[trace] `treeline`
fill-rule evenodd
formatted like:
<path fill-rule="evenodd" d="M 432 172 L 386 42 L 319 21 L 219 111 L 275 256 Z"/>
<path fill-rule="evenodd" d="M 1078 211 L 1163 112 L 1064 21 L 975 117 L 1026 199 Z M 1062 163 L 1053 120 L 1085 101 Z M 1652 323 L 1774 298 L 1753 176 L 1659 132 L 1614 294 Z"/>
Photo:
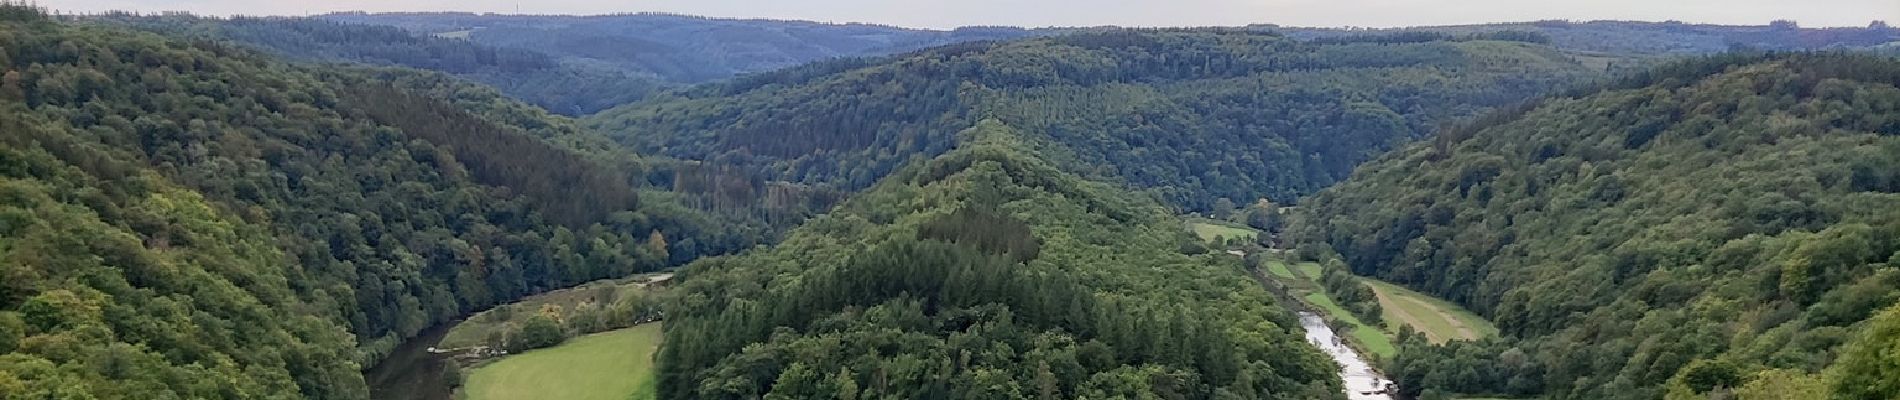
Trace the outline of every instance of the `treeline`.
<path fill-rule="evenodd" d="M 0 71 L 0 197 L 0 322 L 0 393 L 28 398 L 363 398 L 368 395 L 359 370 L 425 327 L 522 296 L 586 281 L 661 268 L 700 255 L 753 247 L 770 229 L 741 217 L 727 219 L 680 205 L 677 196 L 601 170 L 609 162 L 632 162 L 593 147 L 570 123 L 440 76 L 289 65 L 216 43 L 172 39 L 118 28 L 53 21 L 32 7 L 0 4 Z M 424 102 L 418 92 L 449 103 Z M 659 199 L 635 199 L 635 189 Z"/>
<path fill-rule="evenodd" d="M 407 67 L 448 73 L 492 86 L 516 98 L 560 114 L 581 115 L 637 100 L 669 86 L 652 78 L 614 69 L 567 62 L 532 48 L 516 48 L 487 45 L 468 40 L 419 35 L 396 27 L 347 23 L 308 18 L 258 17 L 209 18 L 180 14 L 148 15 L 112 13 L 77 17 L 77 21 L 128 26 L 175 36 L 232 42 L 290 58 L 308 61 Z"/>
<path fill-rule="evenodd" d="M 1319 281 L 1330 297 L 1358 319 L 1374 326 L 1384 327 L 1386 323 L 1383 319 L 1383 308 L 1371 286 L 1361 281 L 1351 273 L 1344 263 L 1335 258 L 1326 260 L 1321 269 L 1322 275 Z"/>
<path fill-rule="evenodd" d="M 437 346 L 455 351 L 468 351 L 467 347 L 482 346 L 514 353 L 557 345 L 572 337 L 620 329 L 657 321 L 662 318 L 661 309 L 667 298 L 663 289 L 649 288 L 639 283 L 623 283 L 616 281 L 603 281 L 526 298 L 519 302 L 502 305 L 476 314 L 456 326 Z"/>
<path fill-rule="evenodd" d="M 326 20 L 401 27 L 416 32 L 461 34 L 476 43 L 497 47 L 520 49 L 550 54 L 571 63 L 597 65 L 638 76 L 650 76 L 666 82 L 690 84 L 710 82 L 746 74 L 770 71 L 833 58 L 876 56 L 959 42 L 1010 39 L 1044 33 L 1036 30 L 1000 27 L 934 31 L 865 24 L 835 24 L 806 21 L 712 18 L 652 13 L 575 16 L 484 15 L 461 13 L 343 13 L 317 17 Z"/>
<path fill-rule="evenodd" d="M 1420 43 L 1438 41 L 1462 41 L 1483 40 L 1510 41 L 1545 44 L 1549 44 L 1552 40 L 1547 34 L 1531 31 L 1503 30 L 1505 31 L 1478 32 L 1458 35 L 1448 33 L 1427 31 L 1400 31 L 1391 33 L 1369 34 L 1359 34 L 1336 36 L 1324 36 L 1311 39 L 1312 43 L 1327 44 L 1344 44 L 1355 43 L 1392 44 Z"/>
<path fill-rule="evenodd" d="M 1692 24 L 1679 21 L 1646 22 L 1638 21 L 1548 21 L 1383 29 L 1284 28 L 1275 26 L 1260 27 L 1297 37 L 1325 40 L 1395 34 L 1400 37 L 1417 37 L 1411 35 L 1446 35 L 1452 37 L 1500 34 L 1515 36 L 1528 33 L 1548 38 L 1547 43 L 1559 48 L 1594 57 L 1606 57 L 1623 61 L 1712 54 L 1745 49 L 1757 51 L 1783 51 L 1860 49 L 1880 46 L 1900 39 L 1900 31 L 1880 21 L 1874 21 L 1865 27 L 1804 28 L 1792 21 L 1777 21 L 1767 26 L 1739 26 Z"/>
<path fill-rule="evenodd" d="M 1406 343 L 1390 371 L 1409 395 L 1434 392 L 1565 398 L 1719 397 L 1805 379 L 1859 357 L 1842 346 L 1860 336 L 1880 335 L 1869 319 L 1900 299 L 1900 174 L 1900 62 L 1876 56 L 1844 54 L 1726 55 L 1687 61 L 1584 92 L 1549 98 L 1480 121 L 1370 163 L 1351 179 L 1306 201 L 1289 232 L 1307 247 L 1337 250 L 1356 273 L 1399 283 L 1461 303 L 1495 321 L 1508 339 L 1440 346 Z M 1860 384 L 1833 383 L 1826 390 L 1857 399 Z M 1853 383 L 1876 372 L 1861 370 L 1840 378 Z"/>
<path fill-rule="evenodd" d="M 1211 255 L 1191 256 L 1171 251 L 1186 238 L 1158 206 L 1076 178 L 1022 152 L 1014 132 L 991 120 L 968 132 L 964 148 L 898 172 L 830 214 L 811 220 L 773 249 L 701 261 L 688 267 L 667 311 L 666 340 L 659 354 L 659 391 L 662 398 L 1024 398 L 1338 398 L 1340 392 L 1332 364 L 1301 341 L 1297 321 L 1245 275 L 1236 261 Z"/>
<path fill-rule="evenodd" d="M 416 35 L 395 27 L 338 23 L 317 19 L 278 17 L 241 17 L 221 18 L 174 14 L 146 15 L 116 12 L 75 17 L 75 21 L 120 24 L 168 34 L 210 34 L 209 38 L 230 40 L 294 58 L 318 61 L 344 60 L 376 65 L 395 65 L 457 74 L 487 71 L 521 73 L 557 67 L 559 63 L 553 57 L 533 51 L 486 46 L 467 41 Z"/>
<path fill-rule="evenodd" d="M 1594 74 L 1565 56 L 1535 44 L 1492 40 L 1320 44 L 1241 30 L 1109 30 L 1019 41 L 963 43 L 879 60 L 846 60 L 736 79 L 603 112 L 587 119 L 590 125 L 639 148 L 680 158 L 741 166 L 769 178 L 848 189 L 864 188 L 915 158 L 940 155 L 956 144 L 956 130 L 989 117 L 1023 128 L 1047 157 L 1088 177 L 1120 180 L 1161 192 L 1170 201 L 1190 210 L 1209 210 L 1221 197 L 1242 203 L 1265 197 L 1285 203 L 1344 178 L 1357 164 L 1443 124 L 1524 99 Z"/>

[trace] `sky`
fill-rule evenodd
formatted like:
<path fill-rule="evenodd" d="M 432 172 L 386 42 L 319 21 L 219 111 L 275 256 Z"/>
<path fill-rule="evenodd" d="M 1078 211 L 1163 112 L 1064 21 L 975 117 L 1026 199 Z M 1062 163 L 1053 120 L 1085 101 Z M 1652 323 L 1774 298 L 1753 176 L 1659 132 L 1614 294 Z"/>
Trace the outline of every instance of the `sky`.
<path fill-rule="evenodd" d="M 1900 25 L 1900 0 L 407 0 L 29 0 L 59 12 L 134 11 L 184 11 L 205 15 L 306 15 L 342 11 L 456 11 L 535 14 L 593 14 L 655 11 L 719 17 L 794 19 L 830 22 L 860 22 L 937 29 L 971 25 L 1052 26 L 1228 26 L 1268 23 L 1292 26 L 1355 27 L 1391 27 L 1525 21 L 1551 19 L 1588 20 L 1604 19 L 1759 25 L 1778 19 L 1796 20 L 1803 26 L 1866 26 L 1875 19 Z"/>

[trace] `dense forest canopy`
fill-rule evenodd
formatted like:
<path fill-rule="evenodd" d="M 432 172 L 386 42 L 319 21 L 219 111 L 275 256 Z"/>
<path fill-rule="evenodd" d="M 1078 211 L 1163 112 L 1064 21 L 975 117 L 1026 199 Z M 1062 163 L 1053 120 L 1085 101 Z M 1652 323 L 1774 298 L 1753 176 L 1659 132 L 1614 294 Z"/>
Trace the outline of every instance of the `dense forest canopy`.
<path fill-rule="evenodd" d="M 1237 257 L 1178 253 L 1182 243 L 1198 243 L 1154 200 L 1077 178 L 1022 150 L 1017 132 L 988 119 L 963 133 L 963 147 L 929 161 L 911 164 L 825 216 L 810 221 L 773 249 L 700 261 L 685 270 L 668 315 L 666 341 L 659 355 L 661 398 L 910 399 L 1086 399 L 1137 398 L 1286 399 L 1337 398 L 1341 393 L 1334 365 L 1302 341 L 1297 320 L 1246 275 Z"/>
<path fill-rule="evenodd" d="M 1191 209 L 1205 209 L 1222 197 L 1243 203 L 1265 196 L 1284 203 L 1343 178 L 1359 163 L 1443 124 L 1596 75 L 1564 55 L 1535 43 L 1474 38 L 1397 43 L 1361 42 L 1309 43 L 1267 34 L 1218 30 L 1119 30 L 996 43 L 966 43 L 878 60 L 840 60 L 736 79 L 603 112 L 588 119 L 589 125 L 648 152 L 747 167 L 778 179 L 851 188 L 865 187 L 913 158 L 934 156 L 955 147 L 954 133 L 978 119 L 993 118 L 1024 129 L 1029 145 L 1041 147 L 1060 163 L 1093 178 L 1111 178 L 1160 191 L 1167 199 Z"/>
<path fill-rule="evenodd" d="M 648 188 L 641 162 L 560 118 L 504 98 L 499 93 L 428 72 L 292 66 L 238 48 L 93 25 L 57 22 L 28 6 L 0 5 L 0 174 L 0 325 L 0 393 L 28 398 L 363 398 L 368 395 L 358 368 L 376 361 L 399 341 L 432 324 L 525 295 L 599 278 L 657 269 L 701 255 L 746 248 L 766 239 L 766 228 L 743 213 L 710 215 L 681 203 L 697 196 Z"/>
<path fill-rule="evenodd" d="M 1900 120 L 1900 62 L 1875 56 L 1842 54 L 1793 54 L 1772 56 L 1729 55 L 1671 64 L 1591 91 L 1576 91 L 1496 114 L 1366 164 L 1349 180 L 1306 201 L 1290 230 L 1303 245 L 1335 249 L 1356 273 L 1398 282 L 1466 305 L 1493 319 L 1510 339 L 1436 347 L 1415 343 L 1405 346 L 1390 372 L 1413 394 L 1423 389 L 1558 398 L 1653 398 L 1726 393 L 1756 379 L 1798 377 L 1857 356 L 1841 348 L 1900 295 Z M 1892 346 L 1890 327 L 1885 340 L 1867 346 Z"/>

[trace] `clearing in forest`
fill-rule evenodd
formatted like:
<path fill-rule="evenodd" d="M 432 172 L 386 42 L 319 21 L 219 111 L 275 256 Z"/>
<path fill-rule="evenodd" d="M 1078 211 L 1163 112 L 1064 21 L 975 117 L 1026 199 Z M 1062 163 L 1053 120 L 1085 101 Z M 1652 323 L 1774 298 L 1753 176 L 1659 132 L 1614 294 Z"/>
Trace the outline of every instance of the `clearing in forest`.
<path fill-rule="evenodd" d="M 1423 333 L 1432 342 L 1441 343 L 1451 340 L 1473 340 L 1496 335 L 1499 330 L 1488 321 L 1465 309 L 1447 301 L 1382 281 L 1367 278 L 1362 280 L 1372 287 L 1383 309 L 1383 315 L 1392 331 L 1396 332 L 1398 325 L 1393 322 L 1404 323 Z"/>
<path fill-rule="evenodd" d="M 1275 260 L 1270 260 L 1266 262 L 1269 272 L 1277 279 L 1289 280 L 1297 278 L 1287 264 L 1283 262 Z"/>
<path fill-rule="evenodd" d="M 469 372 L 464 389 L 468 400 L 520 399 L 551 399 L 598 400 L 653 399 L 656 395 L 655 379 L 652 358 L 662 339 L 661 323 L 650 323 L 629 328 L 573 338 L 558 346 L 509 356 Z"/>
<path fill-rule="evenodd" d="M 1257 236 L 1258 231 L 1250 228 L 1209 220 L 1200 219 L 1189 221 L 1190 226 L 1194 233 L 1205 241 L 1212 242 L 1216 237 L 1227 239 L 1241 238 L 1250 242 Z"/>

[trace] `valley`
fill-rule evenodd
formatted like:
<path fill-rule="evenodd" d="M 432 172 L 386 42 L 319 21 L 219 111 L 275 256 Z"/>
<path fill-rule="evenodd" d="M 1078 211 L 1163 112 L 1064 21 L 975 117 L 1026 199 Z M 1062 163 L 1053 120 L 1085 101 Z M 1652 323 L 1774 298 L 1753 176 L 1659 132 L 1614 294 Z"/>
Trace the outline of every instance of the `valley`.
<path fill-rule="evenodd" d="M 56 14 L 34 5 L 0 2 L 0 399 L 1287 399 L 1661 399 L 1884 400 L 1899 390 L 1900 302 L 1900 66 L 1900 31 L 1878 21 L 1866 27 L 1736 26 L 1634 21 L 1550 21 L 1384 29 L 1251 26 L 1194 28 L 986 27 L 938 29 L 645 13 L 590 16 L 358 12 L 305 17 L 209 17 L 180 13 Z"/>

